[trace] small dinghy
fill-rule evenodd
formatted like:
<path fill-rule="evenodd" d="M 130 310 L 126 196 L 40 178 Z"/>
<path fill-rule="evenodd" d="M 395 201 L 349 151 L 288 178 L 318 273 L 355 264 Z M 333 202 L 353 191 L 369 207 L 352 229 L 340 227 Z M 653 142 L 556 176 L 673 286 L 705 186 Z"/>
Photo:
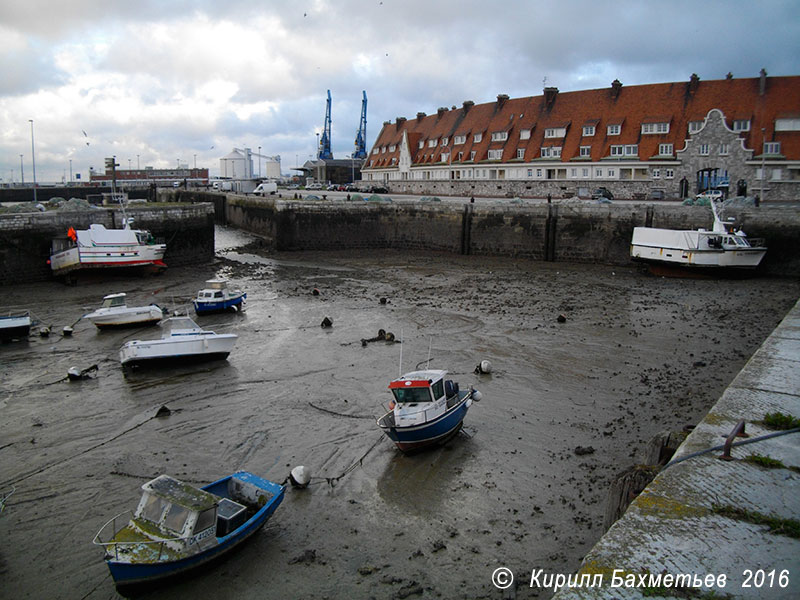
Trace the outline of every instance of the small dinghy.
<path fill-rule="evenodd" d="M 119 514 L 107 522 L 95 536 L 93 543 L 103 547 L 107 565 L 118 588 L 158 582 L 206 564 L 231 551 L 259 530 L 268 520 L 283 500 L 285 487 L 247 472 L 240 471 L 200 488 L 195 487 L 164 474 L 142 485 L 143 494 L 136 509 Z"/>
<path fill-rule="evenodd" d="M 233 290 L 228 288 L 227 281 L 220 279 L 214 279 L 206 281 L 208 287 L 198 291 L 197 297 L 193 300 L 194 310 L 198 315 L 222 312 L 229 310 L 236 310 L 243 311 L 246 307 L 246 293 L 237 289 Z"/>
<path fill-rule="evenodd" d="M 377 424 L 402 452 L 412 452 L 445 442 L 460 430 L 468 410 L 474 400 L 480 400 L 480 392 L 471 388 L 462 392 L 456 382 L 446 379 L 447 370 L 423 370 L 410 372 L 390 382 L 389 387 L 393 395 L 393 400 L 390 404 L 390 411 L 377 420 Z"/>
<path fill-rule="evenodd" d="M 89 320 L 99 329 L 133 327 L 157 324 L 164 316 L 164 312 L 160 307 L 154 304 L 141 307 L 131 307 L 127 306 L 125 293 L 116 293 L 104 296 L 101 307 L 84 317 Z"/>

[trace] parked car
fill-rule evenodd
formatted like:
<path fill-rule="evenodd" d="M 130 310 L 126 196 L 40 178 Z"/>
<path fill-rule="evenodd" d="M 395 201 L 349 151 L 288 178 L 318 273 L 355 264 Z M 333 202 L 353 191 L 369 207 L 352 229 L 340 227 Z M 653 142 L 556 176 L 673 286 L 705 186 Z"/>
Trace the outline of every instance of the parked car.
<path fill-rule="evenodd" d="M 306 185 L 305 189 L 308 190 L 321 190 L 323 186 L 322 185 L 322 184 L 317 182 L 313 182 L 313 183 Z"/>
<path fill-rule="evenodd" d="M 382 186 L 374 186 L 369 189 L 370 194 L 371 193 L 378 194 L 383 194 L 388 193 L 388 189 Z"/>
<path fill-rule="evenodd" d="M 599 199 L 604 198 L 609 200 L 613 200 L 614 196 L 607 188 L 603 187 L 599 187 L 593 191 L 591 195 L 592 199 Z"/>

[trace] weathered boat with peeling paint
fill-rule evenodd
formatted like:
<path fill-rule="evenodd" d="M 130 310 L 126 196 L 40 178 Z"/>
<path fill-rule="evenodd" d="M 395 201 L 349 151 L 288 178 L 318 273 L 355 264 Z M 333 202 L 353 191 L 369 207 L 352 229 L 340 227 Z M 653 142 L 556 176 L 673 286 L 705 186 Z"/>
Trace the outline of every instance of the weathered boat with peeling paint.
<path fill-rule="evenodd" d="M 93 543 L 104 547 L 106 563 L 118 588 L 146 585 L 183 574 L 222 556 L 255 534 L 272 515 L 283 500 L 285 487 L 248 472 L 240 471 L 198 489 L 164 474 L 142 486 L 143 495 L 131 518 L 126 518 L 130 511 L 119 514 L 107 522 L 95 536 Z M 127 522 L 118 530 L 117 524 Z"/>

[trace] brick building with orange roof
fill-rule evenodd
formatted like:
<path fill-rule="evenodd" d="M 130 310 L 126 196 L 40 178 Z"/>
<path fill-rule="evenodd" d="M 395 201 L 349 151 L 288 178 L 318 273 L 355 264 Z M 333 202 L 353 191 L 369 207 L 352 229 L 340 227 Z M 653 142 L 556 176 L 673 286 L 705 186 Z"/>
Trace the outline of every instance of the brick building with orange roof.
<path fill-rule="evenodd" d="M 599 187 L 610 189 L 616 198 L 680 198 L 717 188 L 727 196 L 748 195 L 771 201 L 800 200 L 800 76 L 769 77 L 763 69 L 757 78 L 702 81 L 694 74 L 689 81 L 625 87 L 616 79 L 609 88 L 560 93 L 556 87 L 546 87 L 542 96 L 511 99 L 501 93 L 494 102 L 477 105 L 468 100 L 459 108 L 439 108 L 435 114 L 418 113 L 415 119 L 397 118 L 394 123 L 386 121 L 361 169 L 364 182 L 388 187 L 391 192 L 430 195 L 553 197 L 586 196 Z"/>

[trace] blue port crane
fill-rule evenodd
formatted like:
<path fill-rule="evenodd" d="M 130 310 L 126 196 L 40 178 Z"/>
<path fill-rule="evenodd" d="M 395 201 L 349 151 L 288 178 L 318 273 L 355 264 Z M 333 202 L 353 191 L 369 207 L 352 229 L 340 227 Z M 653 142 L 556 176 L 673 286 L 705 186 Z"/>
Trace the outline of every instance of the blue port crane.
<path fill-rule="evenodd" d="M 320 139 L 318 151 L 318 159 L 334 159 L 331 150 L 331 95 L 329 89 L 327 92 L 327 100 L 325 118 L 324 128 Z"/>
<path fill-rule="evenodd" d="M 367 101 L 366 91 L 362 91 L 362 104 L 360 121 L 360 125 L 355 140 L 355 150 L 352 158 L 364 159 L 367 157 L 366 146 L 366 123 Z"/>

